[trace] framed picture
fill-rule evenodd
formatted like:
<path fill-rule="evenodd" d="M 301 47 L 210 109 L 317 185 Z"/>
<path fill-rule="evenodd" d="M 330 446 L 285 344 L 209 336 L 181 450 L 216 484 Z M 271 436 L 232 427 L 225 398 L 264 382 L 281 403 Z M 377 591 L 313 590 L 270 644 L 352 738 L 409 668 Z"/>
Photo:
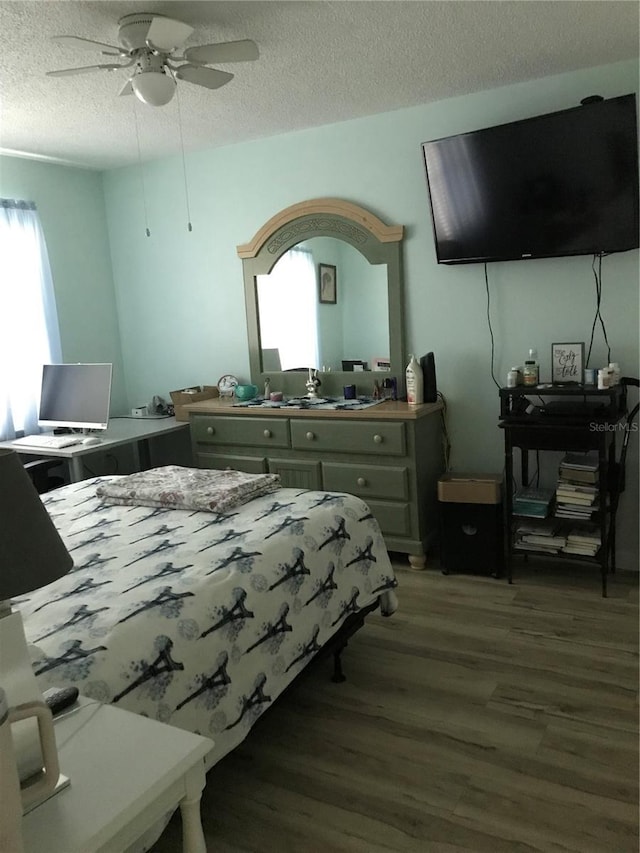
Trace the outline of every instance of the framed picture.
<path fill-rule="evenodd" d="M 337 279 L 336 266 L 322 263 L 318 263 L 318 281 L 319 303 L 336 304 L 337 300 Z"/>
<path fill-rule="evenodd" d="M 552 343 L 551 358 L 551 373 L 552 383 L 558 385 L 582 383 L 584 372 L 584 342 L 578 343 Z"/>

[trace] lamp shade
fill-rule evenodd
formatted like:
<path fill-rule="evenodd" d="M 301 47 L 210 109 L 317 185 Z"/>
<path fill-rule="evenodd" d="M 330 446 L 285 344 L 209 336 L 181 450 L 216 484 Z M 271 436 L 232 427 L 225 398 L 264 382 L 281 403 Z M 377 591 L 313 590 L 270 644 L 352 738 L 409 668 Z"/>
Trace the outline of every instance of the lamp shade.
<path fill-rule="evenodd" d="M 0 601 L 21 595 L 42 587 L 58 579 L 67 573 L 73 565 L 73 561 L 22 464 L 16 451 L 0 449 Z"/>
<path fill-rule="evenodd" d="M 174 94 L 176 86 L 175 79 L 159 70 L 153 69 L 139 72 L 131 80 L 131 85 L 135 94 L 138 98 L 142 102 L 152 106 L 163 106 L 170 102 Z"/>

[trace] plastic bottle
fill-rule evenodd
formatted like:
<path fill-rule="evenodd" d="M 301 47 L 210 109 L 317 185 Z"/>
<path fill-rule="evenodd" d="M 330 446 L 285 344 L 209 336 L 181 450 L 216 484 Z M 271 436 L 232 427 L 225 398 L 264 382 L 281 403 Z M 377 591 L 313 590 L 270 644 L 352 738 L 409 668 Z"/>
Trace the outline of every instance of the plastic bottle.
<path fill-rule="evenodd" d="M 271 390 L 271 386 L 270 379 L 268 376 L 266 379 L 265 377 L 264 392 L 264 397 L 265 401 L 270 399 Z"/>
<path fill-rule="evenodd" d="M 517 387 L 521 376 L 520 372 L 519 367 L 515 366 L 508 371 L 507 376 L 507 383 L 506 387 L 511 388 Z"/>
<path fill-rule="evenodd" d="M 610 376 L 609 373 L 608 368 L 602 368 L 598 370 L 598 375 L 597 386 L 599 390 L 604 390 L 609 387 Z"/>
<path fill-rule="evenodd" d="M 528 359 L 525 361 L 523 375 L 523 384 L 529 386 L 537 386 L 539 383 L 539 366 L 537 362 L 537 351 L 534 349 L 530 349 Z"/>
<path fill-rule="evenodd" d="M 407 391 L 407 402 L 412 405 L 422 404 L 424 400 L 423 393 L 424 384 L 422 368 L 412 353 L 405 372 Z"/>

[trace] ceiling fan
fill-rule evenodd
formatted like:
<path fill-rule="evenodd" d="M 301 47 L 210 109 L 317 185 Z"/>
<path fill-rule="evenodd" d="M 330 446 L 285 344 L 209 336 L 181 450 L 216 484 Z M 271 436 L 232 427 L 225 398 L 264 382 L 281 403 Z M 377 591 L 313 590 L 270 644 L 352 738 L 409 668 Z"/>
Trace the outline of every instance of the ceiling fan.
<path fill-rule="evenodd" d="M 70 35 L 52 36 L 54 41 L 70 46 L 100 51 L 104 56 L 127 60 L 46 72 L 48 76 L 56 77 L 86 73 L 103 70 L 112 71 L 131 67 L 132 73 L 119 94 L 123 95 L 134 94 L 144 103 L 154 106 L 163 106 L 171 100 L 176 90 L 177 80 L 182 80 L 211 89 L 217 89 L 233 79 L 233 74 L 206 66 L 211 64 L 256 60 L 259 55 L 257 45 L 249 39 L 188 47 L 179 54 L 178 49 L 194 30 L 191 26 L 162 15 L 141 13 L 123 16 L 119 21 L 118 46 Z"/>

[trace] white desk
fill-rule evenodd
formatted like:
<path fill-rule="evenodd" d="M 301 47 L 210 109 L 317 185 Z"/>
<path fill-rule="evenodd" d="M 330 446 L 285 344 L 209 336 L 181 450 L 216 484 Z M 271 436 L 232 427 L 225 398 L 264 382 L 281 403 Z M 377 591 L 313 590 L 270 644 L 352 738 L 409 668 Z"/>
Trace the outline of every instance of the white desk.
<path fill-rule="evenodd" d="M 213 747 L 213 741 L 139 715 L 81 698 L 79 709 L 68 716 L 63 712 L 55 724 L 61 772 L 70 777 L 70 785 L 23 817 L 24 853 L 120 853 L 140 839 L 170 811 L 180 805 L 183 825 L 183 853 L 207 853 L 200 818 L 200 796 L 205 783 L 205 757 Z"/>
<path fill-rule="evenodd" d="M 21 454 L 38 457 L 50 457 L 59 458 L 68 462 L 70 478 L 72 482 L 78 482 L 84 479 L 82 457 L 94 453 L 104 451 L 117 446 L 130 444 L 133 448 L 135 467 L 139 470 L 149 468 L 150 462 L 149 439 L 173 432 L 190 428 L 188 422 L 176 421 L 175 417 L 161 419 L 141 418 L 110 418 L 108 429 L 96 435 L 100 438 L 100 444 L 88 445 L 78 444 L 63 448 L 34 448 L 16 444 L 10 441 L 0 442 L 0 447 L 15 450 Z"/>

